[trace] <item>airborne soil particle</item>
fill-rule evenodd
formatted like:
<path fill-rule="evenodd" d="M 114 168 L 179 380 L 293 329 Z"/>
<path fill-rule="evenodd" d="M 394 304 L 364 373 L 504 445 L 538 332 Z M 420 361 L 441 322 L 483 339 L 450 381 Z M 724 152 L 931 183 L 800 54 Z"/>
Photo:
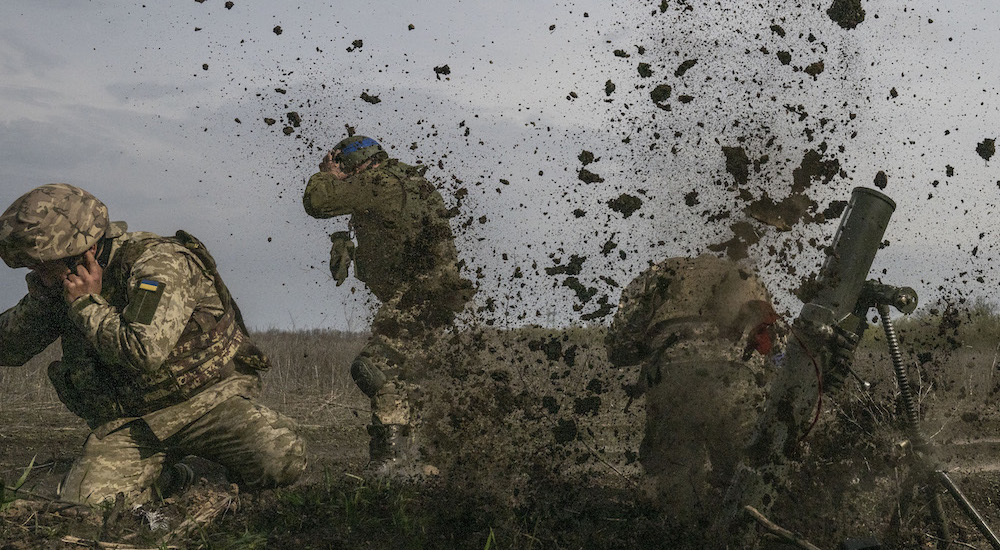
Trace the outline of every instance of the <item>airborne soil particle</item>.
<path fill-rule="evenodd" d="M 436 66 L 432 69 L 435 73 L 438 80 L 440 80 L 442 75 L 450 75 L 451 71 L 450 66 L 446 64 L 442 66 Z"/>
<path fill-rule="evenodd" d="M 597 301 L 600 307 L 595 311 L 581 315 L 581 320 L 587 322 L 588 322 L 603 318 L 613 313 L 616 306 L 608 301 L 608 295 L 602 295 Z M 601 280 L 606 280 L 603 276 Z"/>
<path fill-rule="evenodd" d="M 832 220 L 839 219 L 846 208 L 848 204 L 848 201 L 839 200 L 831 201 L 831 202 L 822 214 L 825 220 Z"/>
<path fill-rule="evenodd" d="M 578 432 L 576 422 L 572 420 L 563 419 L 559 419 L 557 426 L 553 428 L 553 433 L 556 443 L 567 443 L 576 439 Z"/>
<path fill-rule="evenodd" d="M 620 196 L 607 202 L 611 209 L 622 214 L 626 218 L 630 217 L 633 213 L 641 207 L 643 202 L 640 198 L 623 192 Z"/>
<path fill-rule="evenodd" d="M 728 258 L 737 261 L 748 257 L 748 248 L 760 241 L 760 235 L 749 222 L 741 221 L 730 225 L 734 236 L 730 239 L 721 243 L 709 245 L 707 248 L 714 252 L 724 252 Z"/>
<path fill-rule="evenodd" d="M 981 143 L 977 144 L 976 151 L 985 161 L 989 161 L 991 157 L 995 154 L 995 139 L 986 138 Z"/>
<path fill-rule="evenodd" d="M 562 285 L 567 287 L 574 291 L 578 300 L 583 303 L 587 303 L 597 293 L 597 289 L 593 287 L 586 287 L 581 283 L 577 277 L 571 277 L 566 278 L 562 283 Z"/>
<path fill-rule="evenodd" d="M 876 174 L 874 178 L 874 184 L 877 188 L 881 189 L 885 189 L 887 186 L 887 176 L 884 171 L 880 170 Z"/>
<path fill-rule="evenodd" d="M 602 177 L 597 174 L 590 171 L 585 168 L 581 168 L 578 172 L 578 179 L 586 183 L 600 183 L 606 181 Z"/>
<path fill-rule="evenodd" d="M 363 91 L 360 96 L 361 99 L 366 102 L 372 104 L 376 104 L 381 101 L 378 95 L 369 95 L 367 92 Z"/>
<path fill-rule="evenodd" d="M 864 21 L 866 13 L 862 6 L 861 0 L 834 0 L 826 13 L 831 19 L 843 28 L 848 29 L 853 29 L 858 25 Z"/>
<path fill-rule="evenodd" d="M 729 147 L 723 146 L 722 151 L 726 160 L 726 171 L 732 175 L 739 186 L 746 186 L 748 182 L 750 160 L 742 147 Z"/>
<path fill-rule="evenodd" d="M 650 97 L 654 103 L 656 103 L 659 107 L 663 108 L 664 106 L 660 104 L 666 101 L 670 97 L 672 90 L 671 86 L 667 84 L 659 84 L 650 93 Z"/>
<path fill-rule="evenodd" d="M 638 74 L 643 78 L 647 78 L 652 76 L 653 72 L 649 63 L 642 62 L 637 66 Z"/>
<path fill-rule="evenodd" d="M 596 416 L 600 410 L 601 400 L 600 396 L 591 396 L 587 397 L 574 399 L 574 414 L 582 416 L 587 415 Z"/>
<path fill-rule="evenodd" d="M 691 68 L 697 63 L 697 59 L 689 59 L 681 63 L 675 71 L 674 74 L 675 77 L 681 77 Z"/>
<path fill-rule="evenodd" d="M 813 63 L 805 67 L 804 71 L 815 79 L 820 74 L 824 71 L 825 65 L 822 60 Z"/>
<path fill-rule="evenodd" d="M 811 186 L 813 179 L 821 179 L 823 184 L 829 184 L 833 178 L 840 173 L 840 163 L 835 157 L 824 161 L 823 154 L 813 149 L 810 149 L 804 153 L 800 166 L 793 170 L 793 180 L 792 193 L 800 193 Z"/>

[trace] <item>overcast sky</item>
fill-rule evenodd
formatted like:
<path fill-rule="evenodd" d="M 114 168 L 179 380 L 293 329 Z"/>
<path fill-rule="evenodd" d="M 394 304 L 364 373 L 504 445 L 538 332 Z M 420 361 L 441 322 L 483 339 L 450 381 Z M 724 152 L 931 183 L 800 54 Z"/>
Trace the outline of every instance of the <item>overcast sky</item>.
<path fill-rule="evenodd" d="M 925 303 L 939 295 L 938 286 L 995 300 L 1000 160 L 985 161 L 975 148 L 1000 129 L 1000 67 L 993 52 L 1000 39 L 1000 9 L 982 1 L 865 1 L 866 20 L 849 31 L 825 14 L 829 1 L 793 7 L 783 0 L 723 7 L 696 0 L 657 2 L 418 1 L 370 3 L 222 1 L 44 3 L 10 0 L 0 3 L 0 203 L 6 205 L 34 186 L 59 180 L 87 188 L 108 204 L 113 219 L 127 220 L 131 229 L 169 234 L 184 228 L 207 243 L 250 324 L 256 327 L 366 329 L 372 299 L 356 279 L 337 289 L 327 271 L 328 233 L 345 228 L 346 219 L 312 220 L 301 210 L 301 191 L 325 150 L 346 135 L 345 125 L 379 140 L 405 163 L 424 163 L 450 205 L 461 188 L 469 191 L 454 222 L 460 253 L 480 287 L 478 306 L 492 298 L 497 308 L 483 315 L 498 323 L 569 323 L 617 301 L 619 288 L 657 258 L 702 252 L 707 245 L 729 239 L 747 199 L 736 194 L 721 147 L 742 147 L 753 161 L 765 158 L 746 186 L 753 196 L 785 197 L 806 150 L 821 150 L 844 171 L 828 183 L 816 182 L 808 192 L 820 211 L 885 171 L 888 194 L 899 204 L 874 269 L 884 282 L 916 287 Z M 796 243 L 831 238 L 837 222 L 798 225 L 785 233 L 752 221 L 763 237 L 748 259 L 764 272 L 783 309 L 795 313 L 800 306 L 787 292 L 819 264 L 820 253 Z M 585 257 L 578 279 L 594 296 L 585 300 L 544 269 L 569 263 L 572 256 Z M 24 293 L 23 270 L 0 272 L 0 301 L 11 305 Z M 607 204 L 625 193 L 643 204 L 629 216 Z M 578 178 L 583 150 L 597 158 L 585 167 L 605 181 L 586 183 Z M 672 95 L 656 104 L 649 93 L 665 83 Z M 285 135 L 289 112 L 298 112 L 302 123 Z"/>

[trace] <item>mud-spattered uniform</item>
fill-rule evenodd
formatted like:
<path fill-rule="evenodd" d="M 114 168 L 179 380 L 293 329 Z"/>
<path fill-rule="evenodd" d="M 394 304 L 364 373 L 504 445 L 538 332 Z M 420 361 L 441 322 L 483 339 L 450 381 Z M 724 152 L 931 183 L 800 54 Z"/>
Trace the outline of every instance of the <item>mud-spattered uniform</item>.
<path fill-rule="evenodd" d="M 645 392 L 647 420 L 639 457 L 659 498 L 680 516 L 705 512 L 705 507 L 719 499 L 731 476 L 764 398 L 764 385 L 771 376 L 771 356 L 775 351 L 775 316 L 769 294 L 758 279 L 732 262 L 705 254 L 696 258 L 671 258 L 661 261 L 638 276 L 623 291 L 620 305 L 605 340 L 610 360 L 618 366 L 642 364 L 638 388 Z"/>
<path fill-rule="evenodd" d="M 163 468 L 191 453 L 225 465 L 231 480 L 249 486 L 265 487 L 292 483 L 305 468 L 304 446 L 291 420 L 252 401 L 259 391 L 259 370 L 266 367 L 266 359 L 251 343 L 239 314 L 206 251 L 194 251 L 201 243 L 182 232 L 170 239 L 143 232 L 125 233 L 125 224 L 117 221 L 108 228 L 99 261 L 104 265 L 101 294 L 82 296 L 70 306 L 64 302 L 61 288 L 48 289 L 39 284 L 33 272 L 28 275 L 29 293 L 14 307 L 0 315 L 0 365 L 21 365 L 61 337 L 63 357 L 49 367 L 49 374 L 62 401 L 93 428 L 79 459 L 74 463 L 60 487 L 60 498 L 70 501 L 96 503 L 122 492 L 133 501 L 145 500 Z"/>
<path fill-rule="evenodd" d="M 406 396 L 412 372 L 424 362 L 419 357 L 433 342 L 441 329 L 449 325 L 475 292 L 471 282 L 461 277 L 448 211 L 440 194 L 422 175 L 422 171 L 392 158 L 375 167 L 365 170 L 344 180 L 338 180 L 325 171 L 314 174 L 307 184 L 303 200 L 306 213 L 317 218 L 351 215 L 350 224 L 357 242 L 353 255 L 356 277 L 364 283 L 382 303 L 373 320 L 371 337 L 351 367 L 359 386 L 372 400 L 373 425 L 408 425 L 412 420 Z M 371 380 L 367 373 L 372 366 L 385 375 L 385 380 Z M 335 235 L 332 262 L 344 250 Z"/>

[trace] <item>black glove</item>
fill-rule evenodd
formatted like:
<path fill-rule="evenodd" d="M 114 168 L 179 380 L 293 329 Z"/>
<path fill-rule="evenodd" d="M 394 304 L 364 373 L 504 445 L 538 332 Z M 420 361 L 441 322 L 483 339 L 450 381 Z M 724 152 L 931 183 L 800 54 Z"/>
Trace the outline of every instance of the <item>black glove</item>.
<path fill-rule="evenodd" d="M 829 337 L 827 346 L 830 356 L 829 364 L 825 370 L 823 378 L 823 384 L 825 389 L 835 389 L 842 386 L 844 380 L 851 372 L 854 360 L 855 351 L 860 341 L 860 337 L 857 332 L 849 331 L 837 325 L 833 326 L 833 334 Z"/>

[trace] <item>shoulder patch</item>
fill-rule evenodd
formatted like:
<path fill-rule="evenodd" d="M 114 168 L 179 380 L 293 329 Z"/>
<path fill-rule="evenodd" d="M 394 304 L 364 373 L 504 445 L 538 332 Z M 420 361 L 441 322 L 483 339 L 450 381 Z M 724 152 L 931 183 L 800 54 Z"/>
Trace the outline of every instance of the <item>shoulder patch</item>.
<path fill-rule="evenodd" d="M 151 279 L 143 279 L 138 282 L 136 289 L 130 296 L 129 302 L 124 311 L 123 315 L 126 321 L 141 324 L 149 324 L 152 320 L 164 291 L 166 284 L 162 282 Z"/>

